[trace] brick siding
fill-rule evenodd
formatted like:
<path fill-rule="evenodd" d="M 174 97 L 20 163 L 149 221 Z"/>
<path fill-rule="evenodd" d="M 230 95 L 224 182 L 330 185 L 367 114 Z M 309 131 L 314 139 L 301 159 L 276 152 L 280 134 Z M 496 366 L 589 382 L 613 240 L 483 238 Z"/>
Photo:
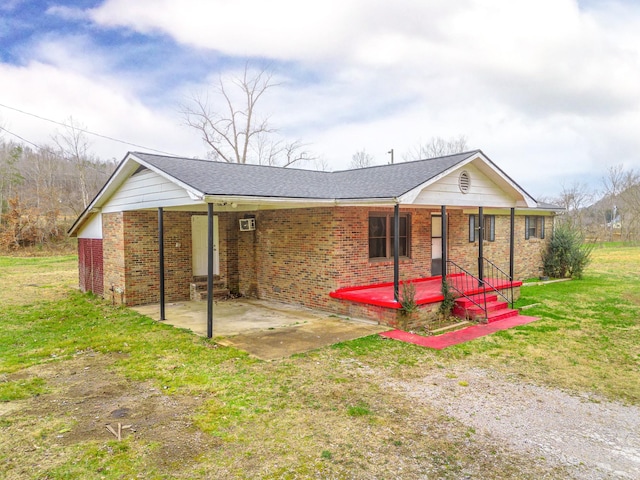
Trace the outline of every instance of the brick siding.
<path fill-rule="evenodd" d="M 397 320 L 393 312 L 384 312 L 376 307 L 350 305 L 329 297 L 329 292 L 342 287 L 393 281 L 393 260 L 369 260 L 368 255 L 368 219 L 370 212 L 394 214 L 391 208 L 343 207 L 256 211 L 256 231 L 239 232 L 238 221 L 244 214 L 222 212 L 217 214 L 219 229 L 220 276 L 231 290 L 249 296 L 318 308 L 351 316 L 369 318 L 392 324 Z M 157 302 L 159 295 L 157 211 L 135 211 L 119 213 L 103 214 L 104 288 L 105 297 L 132 305 Z M 189 299 L 189 286 L 192 276 L 191 212 L 165 211 L 165 290 L 167 302 Z M 411 256 L 400 260 L 400 279 L 431 277 L 431 215 L 440 215 L 440 209 L 401 208 L 401 212 L 410 214 Z M 473 272 L 477 271 L 477 242 L 469 242 L 469 216 L 458 209 L 449 209 L 448 213 L 449 229 L 448 257 Z M 524 216 L 516 216 L 516 279 L 538 276 L 541 262 L 540 252 L 548 240 L 524 239 Z M 496 216 L 496 242 L 484 242 L 485 254 L 507 272 L 509 264 L 509 216 Z M 546 231 L 549 238 L 552 229 L 548 224 Z"/>

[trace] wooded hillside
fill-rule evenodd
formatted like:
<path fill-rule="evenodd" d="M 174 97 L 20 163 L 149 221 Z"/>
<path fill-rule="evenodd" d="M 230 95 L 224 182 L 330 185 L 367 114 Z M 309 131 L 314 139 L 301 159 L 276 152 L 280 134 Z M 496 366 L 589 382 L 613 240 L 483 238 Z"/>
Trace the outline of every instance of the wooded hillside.
<path fill-rule="evenodd" d="M 79 148 L 43 147 L 36 149 L 23 144 L 0 140 L 0 251 L 14 251 L 27 246 L 55 243 L 65 238 L 67 229 L 93 198 L 115 168 L 116 161 L 101 161 Z"/>

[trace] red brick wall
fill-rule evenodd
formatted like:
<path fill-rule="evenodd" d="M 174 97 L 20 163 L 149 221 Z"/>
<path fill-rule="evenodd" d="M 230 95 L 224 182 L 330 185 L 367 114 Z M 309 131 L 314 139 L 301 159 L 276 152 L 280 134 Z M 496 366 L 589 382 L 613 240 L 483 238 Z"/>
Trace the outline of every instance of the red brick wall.
<path fill-rule="evenodd" d="M 521 280 L 541 275 L 542 257 L 542 252 L 546 247 L 552 232 L 552 217 L 547 217 L 545 227 L 545 239 L 525 238 L 525 217 L 518 214 L 515 218 L 514 244 L 514 279 Z M 449 258 L 464 268 L 476 275 L 478 270 L 478 242 L 469 242 L 469 215 L 463 213 L 459 210 L 449 210 L 449 245 L 448 252 Z M 505 272 L 509 272 L 510 215 L 495 215 L 495 242 L 483 241 L 484 257 L 490 260 Z"/>
<path fill-rule="evenodd" d="M 242 274 L 241 292 L 250 293 L 255 288 L 258 297 L 261 298 L 316 307 L 321 307 L 327 304 L 328 294 L 337 274 L 335 260 L 333 255 L 336 245 L 332 238 L 333 213 L 331 208 L 280 210 L 256 212 L 256 232 L 240 232 L 241 262 Z M 253 265 L 255 269 L 255 281 L 251 271 Z"/>
<path fill-rule="evenodd" d="M 116 303 L 123 302 L 130 305 L 159 302 L 158 211 L 131 211 L 131 212 L 103 214 L 103 230 L 105 298 L 110 298 Z M 192 277 L 191 254 L 191 213 L 164 211 L 165 276 L 165 297 L 167 301 L 185 300 L 189 298 L 189 283 Z"/>
<path fill-rule="evenodd" d="M 329 292 L 342 287 L 393 281 L 393 261 L 373 261 L 368 258 L 368 212 L 393 212 L 392 208 L 327 208 L 256 211 L 256 231 L 239 232 L 238 221 L 244 214 L 218 213 L 219 231 L 220 275 L 231 290 L 250 296 L 303 305 L 355 315 L 354 307 L 346 307 L 328 296 Z M 159 297 L 157 210 L 103 214 L 104 283 L 105 297 L 132 305 L 157 302 Z M 165 212 L 165 290 L 167 302 L 189 298 L 189 286 L 192 276 L 191 253 L 191 212 Z M 402 209 L 401 213 L 411 214 L 411 258 L 400 260 L 400 279 L 431 277 L 431 214 L 440 214 L 440 209 Z M 468 241 L 468 216 L 460 210 L 449 209 L 449 258 L 474 272 L 477 268 L 477 243 Z M 539 275 L 540 249 L 546 244 L 546 240 L 524 239 L 524 217 L 518 216 L 516 220 L 516 278 L 521 279 Z M 496 242 L 485 242 L 485 255 L 508 272 L 509 215 L 496 217 Z M 552 229 L 548 221 L 546 231 L 548 237 Z M 370 317 L 383 314 L 369 311 Z"/>
<path fill-rule="evenodd" d="M 239 232 L 237 237 L 238 273 L 238 289 L 242 294 L 336 311 L 351 315 L 358 313 L 327 296 L 330 291 L 343 287 L 393 281 L 393 261 L 376 261 L 368 259 L 368 217 L 370 211 L 391 213 L 393 209 L 340 207 L 256 212 L 256 232 Z M 411 258 L 400 260 L 400 279 L 418 278 L 431 276 L 431 214 L 440 214 L 439 210 L 417 209 L 401 209 L 401 213 L 409 213 L 411 217 Z M 448 213 L 449 227 L 449 257 L 473 272 L 477 272 L 477 242 L 469 242 L 468 216 L 460 210 L 449 209 Z M 516 279 L 538 276 L 541 246 L 546 242 L 534 239 L 524 241 L 524 217 L 518 216 L 516 220 Z M 508 215 L 496 217 L 496 242 L 485 242 L 485 256 L 507 272 L 509 265 L 509 237 L 510 219 Z M 375 317 L 382 313 L 370 312 L 366 316 Z"/>

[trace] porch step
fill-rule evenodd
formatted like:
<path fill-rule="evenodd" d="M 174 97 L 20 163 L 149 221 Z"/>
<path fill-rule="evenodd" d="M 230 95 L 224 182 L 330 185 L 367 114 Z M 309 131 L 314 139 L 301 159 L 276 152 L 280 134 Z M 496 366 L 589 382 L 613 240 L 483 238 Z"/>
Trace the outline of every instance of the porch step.
<path fill-rule="evenodd" d="M 483 295 L 472 296 L 473 301 L 463 297 L 456 299 L 454 307 L 452 311 L 453 315 L 462 319 L 468 319 L 476 321 L 483 320 L 485 315 L 484 310 L 472 302 L 474 301 L 482 306 L 484 299 Z M 519 315 L 518 311 L 514 309 L 508 308 L 508 302 L 497 299 L 497 295 L 486 295 L 486 303 L 487 321 L 488 323 Z"/>
<path fill-rule="evenodd" d="M 190 284 L 190 299 L 194 301 L 202 301 L 207 299 L 207 293 L 208 283 L 205 276 L 203 281 L 195 281 Z M 218 276 L 213 282 L 213 298 L 223 298 L 229 296 L 230 290 L 226 286 L 224 281 L 220 280 Z"/>

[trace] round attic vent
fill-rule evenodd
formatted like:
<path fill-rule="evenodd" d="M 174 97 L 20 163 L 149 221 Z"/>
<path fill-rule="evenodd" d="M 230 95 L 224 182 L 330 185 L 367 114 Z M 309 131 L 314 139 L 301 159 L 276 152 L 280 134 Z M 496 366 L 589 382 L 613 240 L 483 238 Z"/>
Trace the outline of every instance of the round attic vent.
<path fill-rule="evenodd" d="M 459 176 L 459 185 L 460 191 L 464 194 L 468 193 L 470 189 L 471 178 L 470 177 L 469 173 L 466 171 L 462 171 Z"/>

